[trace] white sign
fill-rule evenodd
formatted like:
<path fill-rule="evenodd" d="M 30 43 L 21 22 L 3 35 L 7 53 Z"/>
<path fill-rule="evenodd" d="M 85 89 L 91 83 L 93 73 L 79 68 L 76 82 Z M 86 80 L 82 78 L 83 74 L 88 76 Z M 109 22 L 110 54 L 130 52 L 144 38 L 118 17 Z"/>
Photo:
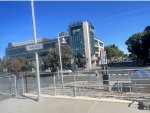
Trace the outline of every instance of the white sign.
<path fill-rule="evenodd" d="M 106 58 L 106 51 L 102 51 L 101 54 L 101 60 L 103 60 L 103 62 Z"/>
<path fill-rule="evenodd" d="M 26 50 L 29 51 L 37 50 L 42 49 L 43 49 L 43 44 L 37 44 L 35 45 L 30 45 L 26 46 Z"/>
<path fill-rule="evenodd" d="M 100 59 L 101 57 L 100 62 L 102 64 L 107 64 L 107 62 L 106 51 L 101 51 Z"/>

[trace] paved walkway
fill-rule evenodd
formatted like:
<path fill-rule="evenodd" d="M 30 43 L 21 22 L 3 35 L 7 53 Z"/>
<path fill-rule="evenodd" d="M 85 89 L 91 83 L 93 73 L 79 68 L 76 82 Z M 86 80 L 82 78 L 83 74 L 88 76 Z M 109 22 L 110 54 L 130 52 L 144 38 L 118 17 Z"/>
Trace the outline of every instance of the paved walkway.
<path fill-rule="evenodd" d="M 58 98 L 44 97 L 42 101 L 38 102 L 35 101 L 31 99 L 24 98 L 18 99 L 14 98 L 5 100 L 4 101 L 0 101 L 0 109 L 1 113 L 149 113 L 149 111 L 143 110 L 138 110 L 136 104 L 132 104 L 129 108 L 127 103 L 122 103 L 106 102 L 91 100 L 76 99 L 62 98 Z"/>
<path fill-rule="evenodd" d="M 5 100 L 11 98 L 13 98 L 13 96 L 8 94 L 5 94 L 0 92 L 0 101 Z"/>

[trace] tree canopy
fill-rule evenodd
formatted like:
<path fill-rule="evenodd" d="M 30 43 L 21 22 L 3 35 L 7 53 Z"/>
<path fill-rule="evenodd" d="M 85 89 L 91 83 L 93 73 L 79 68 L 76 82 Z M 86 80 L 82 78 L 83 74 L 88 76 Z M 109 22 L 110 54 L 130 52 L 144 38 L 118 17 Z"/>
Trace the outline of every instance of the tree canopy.
<path fill-rule="evenodd" d="M 141 39 L 142 33 L 137 33 L 135 34 L 134 34 L 130 37 L 129 38 L 125 43 L 127 46 L 128 51 L 137 56 L 137 58 L 141 58 L 142 56 L 141 57 L 142 47 L 141 49 L 142 44 Z"/>
<path fill-rule="evenodd" d="M 26 60 L 22 58 L 15 58 L 17 59 L 12 59 L 10 62 L 10 70 L 14 72 L 25 71 L 26 69 Z"/>
<path fill-rule="evenodd" d="M 115 44 L 111 44 L 113 45 L 105 46 L 105 50 L 107 54 L 107 57 L 109 60 L 118 59 L 118 58 L 123 56 L 124 54 L 124 52 L 118 49 L 118 48 Z"/>
<path fill-rule="evenodd" d="M 51 67 L 52 68 L 57 68 L 55 67 L 59 66 L 60 62 L 59 64 L 59 54 L 58 45 L 56 48 L 50 49 L 47 55 L 44 59 L 44 62 L 45 68 Z M 65 45 L 61 44 L 61 51 L 62 59 L 62 63 L 64 67 L 70 66 L 71 62 L 72 55 L 71 54 L 71 48 L 67 45 Z"/>
<path fill-rule="evenodd" d="M 133 34 L 131 37 L 129 37 L 125 43 L 127 46 L 128 51 L 132 54 L 134 54 L 132 55 L 137 57 L 135 58 L 146 59 L 148 57 L 150 57 L 149 53 L 150 55 L 150 26 L 146 26 L 143 32 Z"/>

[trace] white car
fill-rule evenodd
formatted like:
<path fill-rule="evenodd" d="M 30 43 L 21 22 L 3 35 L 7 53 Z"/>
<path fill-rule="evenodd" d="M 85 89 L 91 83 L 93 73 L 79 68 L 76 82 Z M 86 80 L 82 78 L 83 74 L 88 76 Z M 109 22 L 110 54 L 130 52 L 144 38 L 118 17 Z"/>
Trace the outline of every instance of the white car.
<path fill-rule="evenodd" d="M 64 74 L 68 74 L 72 73 L 72 70 L 64 69 L 62 69 L 62 71 Z"/>
<path fill-rule="evenodd" d="M 45 72 L 51 72 L 51 70 L 45 70 Z"/>

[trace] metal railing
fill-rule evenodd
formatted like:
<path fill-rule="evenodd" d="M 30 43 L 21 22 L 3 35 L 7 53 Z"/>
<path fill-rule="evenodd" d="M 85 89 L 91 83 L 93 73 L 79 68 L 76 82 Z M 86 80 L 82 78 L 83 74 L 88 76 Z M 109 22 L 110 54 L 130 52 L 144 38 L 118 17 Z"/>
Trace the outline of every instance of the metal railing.
<path fill-rule="evenodd" d="M 149 74 L 147 78 L 143 75 L 139 77 L 138 76 L 136 77 L 134 76 L 135 72 L 139 71 L 139 70 L 135 69 L 134 70 L 128 69 L 124 69 L 122 70 L 99 70 L 97 73 L 89 71 L 85 71 L 81 73 L 80 72 L 76 72 L 68 75 L 64 75 L 63 78 L 63 83 L 62 82 L 62 78 L 59 73 L 52 73 L 47 76 L 41 77 L 41 90 L 42 94 L 57 95 L 61 95 L 74 96 L 72 97 L 79 96 L 87 96 L 96 98 L 109 97 L 128 99 L 132 100 L 134 99 L 145 98 L 150 99 L 150 76 Z M 0 77 L 0 84 L 4 84 L 0 86 L 0 91 L 1 91 L 16 95 L 24 93 L 32 93 L 37 94 L 37 87 L 36 76 L 27 76 L 26 74 L 22 74 L 22 76 L 18 77 L 14 76 L 10 76 Z M 140 71 L 144 71 L 149 73 L 150 70 L 145 70 L 141 69 Z M 107 78 L 109 79 L 105 79 L 104 74 L 107 74 Z"/>
<path fill-rule="evenodd" d="M 103 74 L 105 74 L 102 72 L 106 72 L 106 70 L 99 70 L 97 74 L 94 72 L 87 71 L 83 73 L 78 72 L 68 75 L 64 75 L 63 79 L 63 83 L 62 82 L 60 74 L 56 73 L 52 74 L 49 74 L 53 76 L 41 77 L 41 90 L 43 94 L 55 95 L 59 95 L 78 96 L 87 96 L 96 98 L 107 97 L 111 97 L 127 99 L 140 98 L 150 98 L 150 77 L 145 78 L 140 77 L 134 78 L 133 73 L 137 71 L 137 69 L 133 70 L 129 69 L 124 69 L 122 70 L 107 70 L 107 71 L 108 80 L 104 80 Z M 27 91 L 31 93 L 37 93 L 36 86 L 36 79 L 33 77 L 28 77 L 25 79 L 28 79 L 26 83 L 24 83 L 28 85 Z M 143 69 L 139 71 L 148 71 Z M 62 83 L 63 85 L 63 87 L 62 88 Z"/>
<path fill-rule="evenodd" d="M 3 93 L 15 95 L 17 95 L 17 79 L 15 75 L 3 75 L 5 76 L 0 76 L 0 92 Z"/>

